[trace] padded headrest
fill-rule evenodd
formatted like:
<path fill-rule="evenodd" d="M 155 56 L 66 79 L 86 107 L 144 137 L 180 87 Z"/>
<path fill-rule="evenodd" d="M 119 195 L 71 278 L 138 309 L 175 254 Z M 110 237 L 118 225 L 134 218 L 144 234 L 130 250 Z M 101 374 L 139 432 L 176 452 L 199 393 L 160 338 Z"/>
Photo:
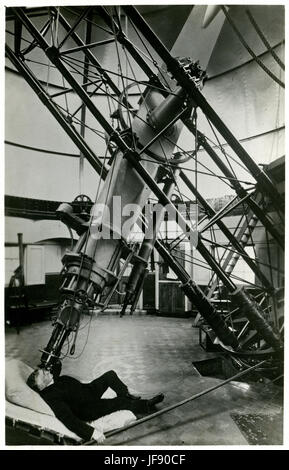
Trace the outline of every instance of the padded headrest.
<path fill-rule="evenodd" d="M 54 416 L 54 413 L 48 405 L 37 392 L 33 391 L 26 383 L 28 376 L 33 372 L 32 368 L 23 362 L 17 359 L 6 359 L 6 365 L 5 388 L 6 399 L 11 402 L 22 407 L 37 411 L 37 412 Z"/>

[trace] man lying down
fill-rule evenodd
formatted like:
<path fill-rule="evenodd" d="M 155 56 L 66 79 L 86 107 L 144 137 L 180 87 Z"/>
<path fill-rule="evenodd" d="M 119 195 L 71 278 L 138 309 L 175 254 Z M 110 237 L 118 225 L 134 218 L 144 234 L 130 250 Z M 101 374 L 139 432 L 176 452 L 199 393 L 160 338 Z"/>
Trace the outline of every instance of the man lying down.
<path fill-rule="evenodd" d="M 129 410 L 138 415 L 142 415 L 153 412 L 156 404 L 164 400 L 164 394 L 157 395 L 150 399 L 143 399 L 130 393 L 127 386 L 123 383 L 113 370 L 107 372 L 89 383 L 82 383 L 76 379 L 66 375 L 60 376 L 61 364 L 54 368 L 52 373 L 44 368 L 38 368 L 27 378 L 27 385 L 41 396 L 50 407 L 56 416 L 68 429 L 76 434 L 86 441 L 93 439 L 99 443 L 103 443 L 105 437 L 101 430 L 88 424 L 87 423 L 116 411 L 123 410 Z M 115 392 L 117 396 L 109 399 L 105 398 L 101 398 L 104 393 L 109 387 Z"/>

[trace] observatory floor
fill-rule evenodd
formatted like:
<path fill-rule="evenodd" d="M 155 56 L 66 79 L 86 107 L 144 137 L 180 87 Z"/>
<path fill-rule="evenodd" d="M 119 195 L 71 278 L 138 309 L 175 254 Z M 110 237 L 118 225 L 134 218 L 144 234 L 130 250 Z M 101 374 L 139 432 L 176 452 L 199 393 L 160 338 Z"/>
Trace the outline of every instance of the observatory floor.
<path fill-rule="evenodd" d="M 219 383 L 219 379 L 202 377 L 191 362 L 212 357 L 216 354 L 206 352 L 198 345 L 198 330 L 192 327 L 192 319 L 181 319 L 140 315 L 120 318 L 115 315 L 103 315 L 91 319 L 85 317 L 80 331 L 75 356 L 64 360 L 62 373 L 72 375 L 84 381 L 88 381 L 110 369 L 114 369 L 132 391 L 148 397 L 160 392 L 165 393 L 165 400 L 158 409 L 168 406 Z M 282 393 L 280 388 L 271 384 L 250 384 L 233 382 L 205 396 L 141 425 L 106 440 L 104 445 L 119 446 L 147 446 L 248 445 L 249 443 L 282 444 Z M 20 359 L 33 367 L 38 364 L 40 356 L 38 349 L 45 346 L 51 333 L 51 323 L 47 321 L 22 327 L 19 334 L 12 327 L 6 331 L 6 356 Z M 252 437 L 252 421 L 255 427 L 255 435 L 262 435 L 261 441 Z M 266 426 L 262 428 L 264 421 L 262 417 L 266 420 Z"/>

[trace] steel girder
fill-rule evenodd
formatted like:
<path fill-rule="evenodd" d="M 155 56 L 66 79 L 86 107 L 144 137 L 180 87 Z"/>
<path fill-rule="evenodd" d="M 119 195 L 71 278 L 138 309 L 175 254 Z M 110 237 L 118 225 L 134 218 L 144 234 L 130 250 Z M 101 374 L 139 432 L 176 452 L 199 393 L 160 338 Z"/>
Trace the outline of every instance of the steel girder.
<path fill-rule="evenodd" d="M 240 158 L 261 186 L 260 189 L 262 193 L 263 184 L 263 180 L 266 180 L 279 202 L 281 202 L 281 206 L 277 205 L 278 210 L 283 207 L 284 202 L 267 174 L 261 171 L 259 167 L 245 151 L 240 144 L 221 121 L 217 115 L 213 112 L 213 117 L 217 116 L 218 120 L 219 126 L 215 126 L 221 131 L 224 127 L 223 137 L 231 137 L 227 141 L 232 148 Z M 107 24 L 116 32 L 119 42 L 124 45 L 134 58 L 148 77 L 152 83 L 156 84 L 162 90 L 163 85 L 159 78 L 143 59 L 141 55 L 134 47 L 134 46 L 120 29 L 107 12 L 104 7 L 97 7 L 97 11 Z M 244 198 L 248 194 L 245 188 L 235 179 L 233 174 L 223 161 L 212 148 L 205 137 L 201 132 L 197 131 L 191 119 L 181 117 L 184 124 L 197 138 L 198 142 L 211 157 L 224 174 L 229 178 L 234 189 L 240 198 Z M 247 203 L 258 217 L 268 231 L 276 240 L 280 247 L 284 250 L 284 239 L 281 234 L 277 231 L 260 206 L 249 195 Z M 148 33 L 146 38 L 151 45 L 158 44 L 161 50 L 165 49 L 157 37 L 152 31 L 139 14 L 134 7 L 128 7 L 129 10 L 133 12 L 134 17 L 138 19 L 137 26 L 142 25 Z M 188 84 L 187 91 L 192 90 L 205 101 L 200 93 L 191 81 Z M 164 59 L 174 60 L 166 49 L 165 56 L 161 56 L 169 69 L 169 63 Z M 206 115 L 205 110 L 213 111 L 206 101 L 206 106 L 200 106 L 200 102 L 196 101 Z M 265 186 L 263 193 L 268 196 Z M 186 72 L 181 69 L 184 73 L 183 75 L 187 78 Z M 153 33 L 151 36 L 149 30 Z M 122 8 L 127 12 L 125 7 Z M 175 76 L 176 80 L 179 77 Z"/>
<path fill-rule="evenodd" d="M 120 30 L 116 23 L 107 12 L 104 7 L 98 6 L 96 10 L 104 20 L 109 27 L 117 34 L 118 41 L 124 46 L 137 62 L 148 77 L 151 83 L 156 85 L 166 96 L 167 92 L 163 87 L 163 85 L 159 78 L 148 65 L 140 54 L 126 36 L 124 32 Z M 240 182 L 236 181 L 233 174 L 223 161 L 211 147 L 203 134 L 196 130 L 191 120 L 186 118 L 181 118 L 186 127 L 195 135 L 197 135 L 198 142 L 211 157 L 224 174 L 229 178 L 234 189 L 240 198 L 245 198 L 248 194 L 246 190 Z M 261 207 L 249 195 L 247 202 L 253 211 L 258 217 L 268 231 L 276 240 L 280 247 L 284 250 L 284 239 L 281 234 L 277 231 L 272 223 L 268 218 Z M 103 75 L 108 84 L 119 97 L 121 93 L 109 76 L 102 68 L 100 63 L 96 59 L 89 49 L 84 50 L 85 57 L 90 60 L 92 64 L 96 65 Z M 85 47 L 84 43 L 74 31 L 71 36 L 80 47 Z M 59 17 L 62 25 L 69 32 L 70 26 L 64 17 L 60 13 Z M 256 173 L 261 171 L 248 154 L 250 162 Z M 270 178 L 264 172 L 265 178 Z M 193 87 L 192 81 L 189 88 Z"/>
<path fill-rule="evenodd" d="M 197 131 L 192 121 L 187 119 L 186 124 L 189 130 L 196 134 L 198 142 L 205 150 L 207 154 L 211 157 L 214 162 L 218 167 L 230 181 L 231 186 L 233 187 L 236 193 L 241 199 L 246 197 L 248 194 L 247 190 L 245 189 L 239 181 L 237 181 L 232 172 L 225 164 L 218 154 L 214 150 L 208 142 L 205 136 L 199 131 Z M 254 199 L 251 196 L 247 198 L 247 203 L 251 209 L 257 216 L 264 226 L 277 242 L 280 247 L 284 250 L 284 239 L 280 233 L 276 229 L 273 224 L 268 218 L 264 212 L 263 208 L 258 205 Z"/>
<path fill-rule="evenodd" d="M 181 86 L 188 92 L 195 102 L 201 109 L 239 157 L 251 173 L 260 186 L 260 190 L 270 197 L 274 206 L 277 211 L 284 209 L 284 201 L 271 180 L 267 174 L 263 171 L 260 168 L 245 150 L 240 143 L 222 121 L 219 116 L 209 104 L 204 97 L 193 83 L 191 78 L 177 59 L 173 58 L 171 54 L 143 18 L 133 6 L 122 6 L 123 10 L 153 47 L 163 61 L 166 65 L 168 70 Z"/>
<path fill-rule="evenodd" d="M 263 284 L 266 289 L 270 292 L 272 290 L 272 286 L 266 277 L 253 260 L 249 258 L 245 250 L 232 233 L 227 227 L 222 220 L 218 219 L 215 222 L 227 238 L 231 243 L 234 248 L 238 251 L 248 265 Z M 208 214 L 212 217 L 217 214 L 207 201 L 203 198 L 199 192 L 195 187 L 191 181 L 183 171 L 180 172 L 180 177 L 195 196 L 200 203 Z"/>
<path fill-rule="evenodd" d="M 4 49 L 6 55 L 24 78 L 42 102 L 48 109 L 62 127 L 67 134 L 87 159 L 94 169 L 95 169 L 99 175 L 103 166 L 101 161 L 94 153 L 72 124 L 68 122 L 66 118 L 52 101 L 39 81 L 27 66 L 24 61 L 19 58 L 11 49 L 7 44 Z M 104 167 L 103 172 L 104 177 L 108 173 Z"/>
<path fill-rule="evenodd" d="M 167 92 L 163 87 L 163 85 L 159 78 L 148 65 L 140 54 L 126 36 L 124 32 L 120 30 L 116 23 L 107 12 L 104 7 L 98 6 L 96 10 L 104 20 L 109 27 L 117 34 L 118 41 L 126 48 L 149 78 L 150 82 L 156 85 L 166 96 Z M 239 197 L 243 198 L 247 196 L 247 192 L 240 182 L 236 181 L 233 174 L 223 161 L 211 147 L 203 134 L 196 130 L 191 120 L 186 118 L 181 118 L 184 124 L 195 136 L 197 134 L 198 142 L 211 157 L 224 174 L 225 176 L 229 178 L 234 189 Z M 261 207 L 249 196 L 247 202 L 253 211 L 258 217 L 268 231 L 276 240 L 280 247 L 284 250 L 284 239 L 281 234 L 277 231 L 272 223 L 268 218 Z M 92 64 L 96 66 L 116 95 L 120 96 L 121 92 L 109 76 L 103 69 L 101 65 L 89 49 L 85 49 L 85 45 L 78 35 L 72 30 L 71 36 L 79 46 L 83 48 L 85 56 Z M 71 31 L 71 27 L 62 14 L 59 14 L 60 22 L 66 31 Z M 259 167 L 250 159 L 256 171 L 260 171 Z M 190 89 L 194 85 L 190 83 Z"/>
<path fill-rule="evenodd" d="M 23 23 L 30 33 L 38 42 L 41 48 L 43 49 L 47 56 L 56 67 L 86 105 L 93 115 L 127 158 L 135 169 L 158 198 L 161 204 L 170 206 L 173 212 L 177 213 L 178 218 L 181 222 L 187 233 L 192 235 L 196 241 L 196 237 L 191 227 L 159 187 L 157 183 L 152 179 L 150 175 L 141 164 L 138 153 L 131 149 L 122 137 L 119 132 L 116 131 L 102 114 L 92 101 L 87 93 L 71 74 L 60 58 L 57 49 L 47 43 L 21 8 L 14 9 L 16 15 Z M 226 275 L 202 242 L 199 240 L 196 248 L 228 288 L 233 292 L 236 288 L 235 284 Z"/>
<path fill-rule="evenodd" d="M 14 10 L 16 16 L 25 26 L 36 41 L 59 71 L 82 100 L 83 102 L 114 141 L 134 168 L 140 175 L 146 183 L 155 194 L 163 205 L 169 204 L 173 210 L 177 212 L 173 205 L 149 174 L 141 164 L 139 154 L 129 147 L 120 134 L 114 130 L 110 124 L 104 117 L 93 103 L 83 87 L 77 82 L 61 60 L 59 52 L 57 48 L 49 45 L 45 39 L 38 31 L 22 9 L 16 7 Z M 210 118 L 218 130 L 225 135 L 229 136 L 229 140 L 233 149 L 241 154 L 240 158 L 250 166 L 254 176 L 262 187 L 270 191 L 274 204 L 280 203 L 280 195 L 275 190 L 272 192 L 271 182 L 265 173 L 260 174 L 259 166 L 257 174 L 255 166 L 251 164 L 250 158 L 243 149 L 240 153 L 240 144 L 235 142 L 236 139 L 231 136 L 227 128 L 224 129 L 224 124 L 220 125 L 220 118 L 215 119 L 215 112 L 208 106 L 204 106 L 204 100 L 202 96 L 188 78 L 178 62 L 171 57 L 169 58 L 160 43 L 157 39 L 157 52 L 162 54 L 167 59 L 166 64 L 168 68 L 176 79 L 192 94 L 193 98 L 197 103 Z M 236 290 L 236 286 L 219 265 L 204 245 L 199 239 L 197 248 L 200 253 L 231 293 Z M 133 21 L 137 24 L 142 26 L 141 31 L 145 36 L 148 31 L 141 18 L 136 11 L 137 21 L 134 11 L 127 7 Z M 185 219 L 178 213 L 179 218 L 184 225 L 188 233 L 192 233 L 192 229 Z M 272 331 L 272 345 L 276 346 L 275 338 Z M 15 60 L 9 49 L 8 51 L 9 56 Z M 15 66 L 20 69 L 19 64 L 15 62 Z M 75 35 L 72 27 L 71 36 Z M 85 54 L 91 53 L 87 48 Z M 23 66 L 22 71 L 27 72 Z"/>

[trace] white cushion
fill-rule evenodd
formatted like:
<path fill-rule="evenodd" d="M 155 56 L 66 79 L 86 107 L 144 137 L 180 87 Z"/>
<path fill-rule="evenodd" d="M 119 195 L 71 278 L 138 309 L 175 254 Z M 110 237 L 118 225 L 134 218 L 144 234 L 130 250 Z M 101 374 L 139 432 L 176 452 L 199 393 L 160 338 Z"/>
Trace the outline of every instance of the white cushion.
<path fill-rule="evenodd" d="M 28 376 L 34 371 L 31 367 L 21 361 L 14 359 L 6 360 L 5 392 L 7 400 L 17 405 L 48 415 L 54 416 L 53 411 L 37 392 L 33 391 L 26 383 Z"/>
<path fill-rule="evenodd" d="M 129 424 L 137 419 L 133 412 L 129 410 L 120 410 L 104 416 L 90 423 L 94 427 L 98 427 L 104 433 L 108 432 L 115 429 L 121 428 Z"/>

